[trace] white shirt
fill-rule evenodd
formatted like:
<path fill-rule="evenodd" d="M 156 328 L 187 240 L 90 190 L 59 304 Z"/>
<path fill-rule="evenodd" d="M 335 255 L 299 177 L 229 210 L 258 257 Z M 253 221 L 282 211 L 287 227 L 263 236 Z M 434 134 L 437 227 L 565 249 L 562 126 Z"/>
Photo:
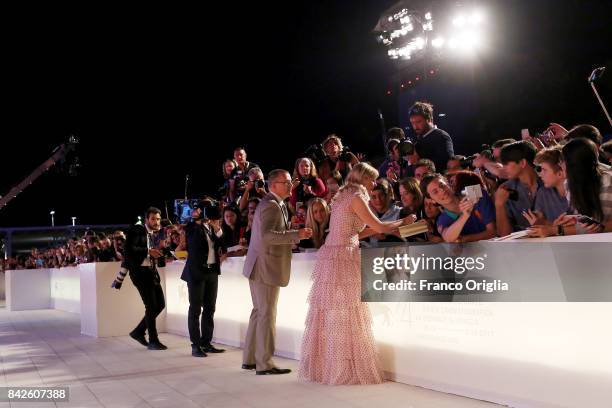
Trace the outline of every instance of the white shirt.
<path fill-rule="evenodd" d="M 147 239 L 147 255 L 143 261 L 144 262 L 140 265 L 143 266 L 150 267 L 151 265 L 150 258 L 148 254 L 149 250 L 153 248 L 153 243 L 151 239 L 151 235 L 155 232 L 153 230 L 149 228 L 147 224 L 145 224 L 145 228 L 147 233 L 146 235 Z"/>

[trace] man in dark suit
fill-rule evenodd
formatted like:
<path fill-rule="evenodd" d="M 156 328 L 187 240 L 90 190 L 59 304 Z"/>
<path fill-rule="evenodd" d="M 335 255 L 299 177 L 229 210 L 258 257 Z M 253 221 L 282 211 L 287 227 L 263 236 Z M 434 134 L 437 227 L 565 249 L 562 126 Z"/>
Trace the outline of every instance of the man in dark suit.
<path fill-rule="evenodd" d="M 147 346 L 149 350 L 167 350 L 166 346 L 159 341 L 156 325 L 156 319 L 165 306 L 164 294 L 160 282 L 160 277 L 156 266 L 163 256 L 162 252 L 155 245 L 161 225 L 161 210 L 151 206 L 145 213 L 145 225 L 137 224 L 131 227 L 127 234 L 125 246 L 125 257 L 123 265 L 129 272 L 130 278 L 139 292 L 145 307 L 145 316 L 138 325 L 129 335 L 143 345 Z M 145 329 L 148 333 L 149 341 L 145 339 Z"/>
<path fill-rule="evenodd" d="M 187 282 L 189 299 L 188 326 L 192 348 L 192 356 L 197 357 L 206 357 L 208 353 L 220 353 L 226 351 L 214 347 L 211 343 L 214 327 L 214 316 L 220 270 L 219 252 L 222 232 L 220 225 L 221 214 L 219 208 L 209 203 L 201 202 L 193 208 L 192 219 L 185 227 L 185 238 L 188 255 L 181 279 Z M 201 314 L 201 326 L 199 320 Z"/>

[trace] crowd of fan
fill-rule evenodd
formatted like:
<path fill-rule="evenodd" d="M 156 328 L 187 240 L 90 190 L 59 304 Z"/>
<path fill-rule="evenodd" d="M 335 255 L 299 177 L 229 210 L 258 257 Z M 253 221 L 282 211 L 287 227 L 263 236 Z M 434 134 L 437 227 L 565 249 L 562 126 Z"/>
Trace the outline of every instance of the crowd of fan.
<path fill-rule="evenodd" d="M 592 125 L 578 125 L 569 130 L 558 124 L 552 124 L 541 134 L 534 137 L 524 133 L 519 141 L 509 137 L 497 140 L 480 152 L 469 156 L 456 155 L 449 135 L 433 125 L 433 110 L 430 104 L 418 102 L 410 110 L 410 122 L 417 136 L 416 140 L 409 141 L 401 128 L 391 128 L 386 136 L 388 156 L 379 167 L 379 177 L 370 197 L 370 208 L 383 221 L 395 220 L 414 214 L 417 220 L 426 220 L 429 232 L 405 239 L 398 234 L 375 234 L 367 229 L 359 236 L 363 245 L 384 242 L 418 241 L 423 242 L 469 242 L 506 236 L 516 231 L 526 231 L 528 236 L 539 237 L 607 232 L 612 232 L 612 141 L 603 144 L 600 132 Z M 313 229 L 313 237 L 300 243 L 294 251 L 315 250 L 324 244 L 332 208 L 332 199 L 350 170 L 363 157 L 345 149 L 339 136 L 331 134 L 308 157 L 297 158 L 292 171 L 293 187 L 288 203 L 293 228 L 307 227 Z M 206 205 L 221 206 L 222 224 L 223 257 L 245 255 L 248 249 L 253 218 L 258 204 L 267 193 L 267 186 L 262 167 L 248 160 L 245 148 L 237 147 L 222 167 L 224 182 L 217 197 L 205 197 Z M 67 266 L 88 262 L 122 261 L 125 234 L 119 230 L 110 236 L 89 231 L 81 240 L 73 239 L 65 246 L 5 260 L 4 269 L 44 268 Z M 176 259 L 177 251 L 185 250 L 184 226 L 164 220 L 156 245 L 163 250 L 168 260 Z M 480 186 L 480 194 L 475 199 L 466 194 L 466 186 Z"/>

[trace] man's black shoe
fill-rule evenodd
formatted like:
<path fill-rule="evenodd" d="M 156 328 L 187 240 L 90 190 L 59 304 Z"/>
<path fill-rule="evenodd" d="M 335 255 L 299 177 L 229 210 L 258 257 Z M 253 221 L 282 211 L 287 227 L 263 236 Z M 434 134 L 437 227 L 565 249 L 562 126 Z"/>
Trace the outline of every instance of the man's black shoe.
<path fill-rule="evenodd" d="M 168 347 L 163 344 L 158 340 L 154 341 L 150 341 L 148 345 L 148 349 L 151 350 L 166 350 Z"/>
<path fill-rule="evenodd" d="M 225 349 L 218 349 L 211 345 L 207 345 L 209 346 L 202 346 L 202 350 L 207 353 L 221 353 L 225 352 Z"/>
<path fill-rule="evenodd" d="M 268 375 L 287 374 L 291 372 L 291 370 L 289 369 L 282 369 L 274 367 L 274 368 L 268 370 L 256 371 L 256 375 Z"/>
<path fill-rule="evenodd" d="M 197 346 L 192 346 L 192 356 L 195 357 L 206 357 L 207 355 L 202 349 L 201 347 Z"/>
<path fill-rule="evenodd" d="M 133 332 L 131 332 L 130 331 L 129 336 L 144 346 L 147 347 L 149 344 L 146 339 L 144 335 L 145 334 L 137 334 Z"/>
<path fill-rule="evenodd" d="M 256 365 L 254 364 L 242 364 L 242 367 L 240 368 L 247 370 L 254 370 L 256 369 Z"/>

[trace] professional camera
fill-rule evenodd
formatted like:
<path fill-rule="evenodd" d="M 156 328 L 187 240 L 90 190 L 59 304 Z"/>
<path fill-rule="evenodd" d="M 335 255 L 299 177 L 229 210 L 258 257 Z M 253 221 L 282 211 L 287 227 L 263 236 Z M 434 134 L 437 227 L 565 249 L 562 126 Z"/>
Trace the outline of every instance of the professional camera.
<path fill-rule="evenodd" d="M 473 161 L 477 156 L 476 154 L 474 155 L 468 156 L 460 160 L 460 164 L 461 168 L 466 168 L 473 167 Z"/>
<path fill-rule="evenodd" d="M 175 210 L 174 214 L 176 218 L 180 224 L 184 224 L 190 221 L 192 217 L 191 216 L 194 208 L 199 204 L 200 200 L 198 199 L 176 199 L 174 202 L 174 206 Z"/>
<path fill-rule="evenodd" d="M 308 157 L 312 159 L 315 163 L 316 164 L 318 164 L 325 159 L 326 155 L 324 150 L 322 144 L 313 144 L 306 149 L 305 154 Z"/>
<path fill-rule="evenodd" d="M 351 153 L 349 148 L 348 147 L 344 147 L 344 148 L 338 157 L 339 157 L 339 160 L 343 162 L 350 162 L 351 160 L 353 155 Z"/>
<path fill-rule="evenodd" d="M 254 186 L 256 189 L 260 188 L 264 188 L 265 186 L 265 181 L 263 180 L 257 179 L 259 180 L 255 180 L 254 185 Z"/>
<path fill-rule="evenodd" d="M 414 154 L 415 148 L 414 144 L 408 139 L 404 139 L 402 140 L 401 140 L 398 146 L 398 149 L 401 157 Z"/>
<path fill-rule="evenodd" d="M 316 179 L 313 177 L 303 177 L 303 176 L 299 178 L 300 184 L 301 185 L 306 185 L 312 187 L 314 187 L 316 184 Z"/>

